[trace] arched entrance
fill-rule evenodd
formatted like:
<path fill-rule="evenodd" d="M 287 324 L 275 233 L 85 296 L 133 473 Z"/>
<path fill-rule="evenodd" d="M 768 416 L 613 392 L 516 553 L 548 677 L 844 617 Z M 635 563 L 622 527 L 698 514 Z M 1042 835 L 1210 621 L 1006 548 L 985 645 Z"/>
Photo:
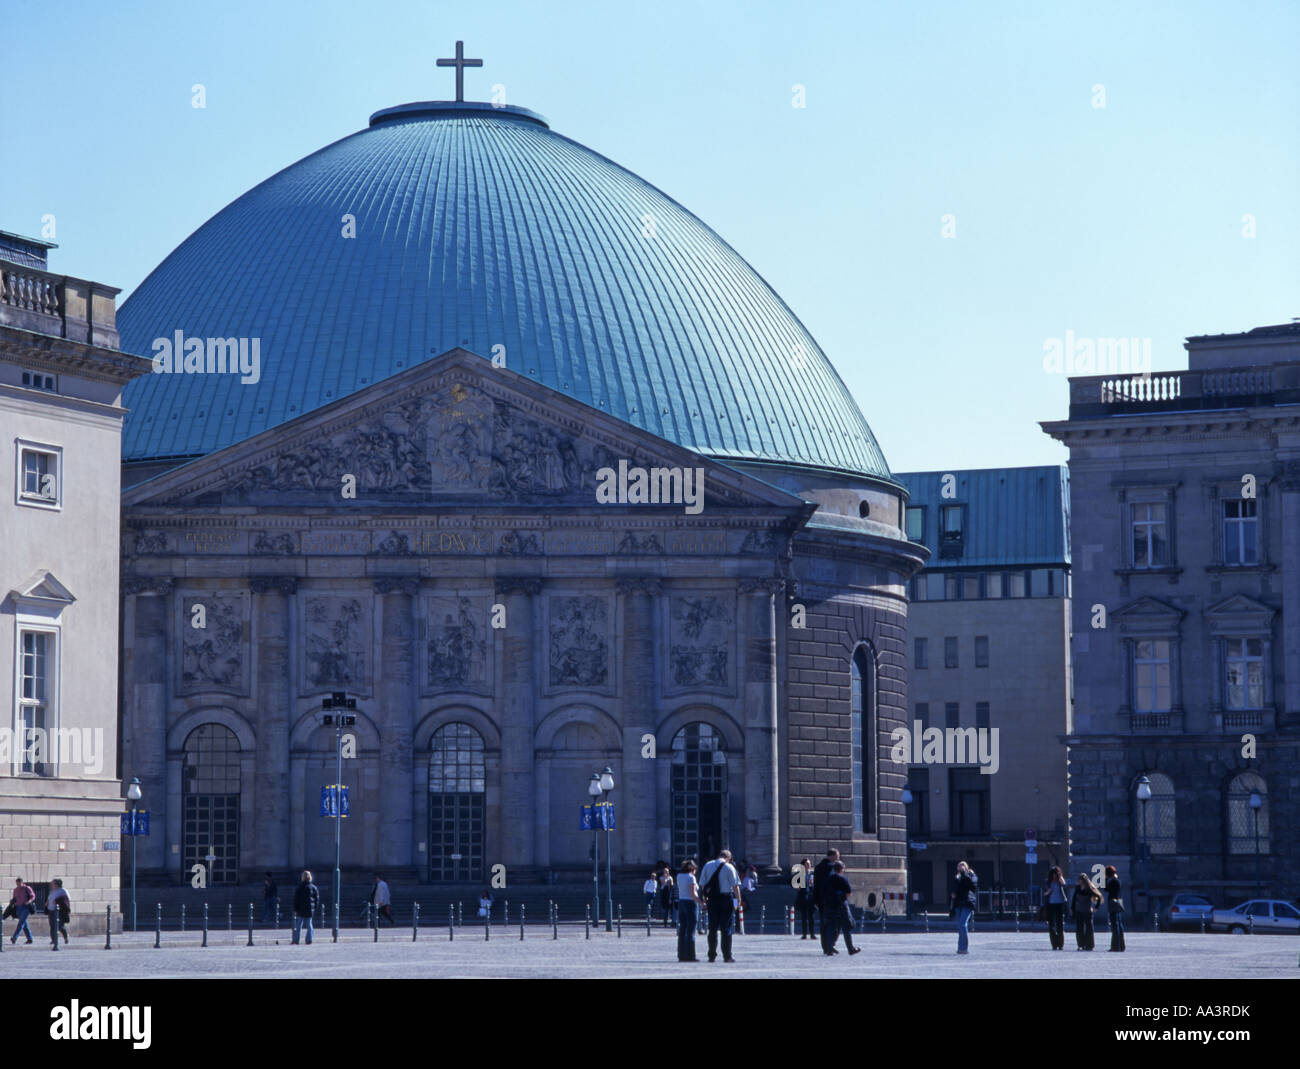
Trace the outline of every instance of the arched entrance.
<path fill-rule="evenodd" d="M 457 722 L 445 725 L 433 734 L 428 768 L 429 834 L 428 838 L 429 880 L 434 881 L 480 882 L 484 877 L 485 832 L 485 782 L 486 774 L 483 738 L 469 724 Z"/>
<path fill-rule="evenodd" d="M 240 796 L 241 787 L 240 746 L 233 731 L 221 724 L 209 723 L 197 727 L 186 737 L 182 769 L 182 816 L 181 875 L 188 881 L 195 865 L 204 865 L 208 870 L 208 884 L 232 884 L 238 881 Z"/>
<path fill-rule="evenodd" d="M 728 769 L 721 736 L 712 726 L 704 722 L 693 722 L 680 729 L 673 738 L 671 764 L 672 862 L 675 866 L 689 856 L 701 862 L 712 857 L 726 844 Z"/>

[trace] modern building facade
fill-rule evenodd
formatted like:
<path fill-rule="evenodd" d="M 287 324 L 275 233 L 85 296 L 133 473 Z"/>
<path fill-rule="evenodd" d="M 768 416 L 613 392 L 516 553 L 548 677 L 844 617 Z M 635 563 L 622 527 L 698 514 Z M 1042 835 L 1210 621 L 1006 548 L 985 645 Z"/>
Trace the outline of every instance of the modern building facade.
<path fill-rule="evenodd" d="M 0 728 L 0 868 L 10 887 L 19 876 L 37 887 L 41 903 L 51 878 L 62 878 L 74 904 L 74 923 L 103 930 L 105 907 L 117 912 L 121 812 L 124 807 L 118 771 L 117 593 L 122 389 L 129 380 L 152 369 L 148 361 L 121 352 L 114 318 L 117 289 L 48 271 L 49 243 L 0 232 L 0 441 L 6 487 L 0 506 L 0 675 L 5 684 L 7 713 Z"/>
<path fill-rule="evenodd" d="M 895 473 L 908 491 L 907 534 L 932 552 L 926 568 L 911 580 L 909 619 L 909 726 L 923 741 L 904 749 L 911 797 L 908 814 L 911 890 L 918 905 L 946 908 L 950 881 L 960 859 L 974 867 L 984 892 L 1004 892 L 999 902 L 982 899 L 981 908 L 1025 908 L 1050 864 L 1066 864 L 1066 766 L 1063 742 L 1069 711 L 1070 546 L 1069 535 L 1070 485 L 1066 468 L 1046 467 Z M 944 733 L 943 753 L 926 750 L 925 732 Z M 1036 864 L 1027 864 L 1026 836 L 1038 842 Z M 966 750 L 945 745 L 952 732 Z"/>
<path fill-rule="evenodd" d="M 1075 708 L 1068 737 L 1071 851 L 1080 867 L 1125 861 L 1142 909 L 1146 884 L 1157 902 L 1178 891 L 1204 892 L 1220 903 L 1253 897 L 1257 891 L 1293 900 L 1300 892 L 1297 841 L 1300 798 L 1300 408 L 1300 323 L 1187 339 L 1188 369 L 1133 378 L 1098 376 L 1070 379 L 1070 418 L 1042 424 L 1045 431 L 1069 447 L 1073 502 Z M 1145 803 L 1136 799 L 1143 775 L 1152 793 Z"/>
<path fill-rule="evenodd" d="M 616 866 L 707 855 L 724 845 L 769 872 L 836 842 L 864 892 L 903 890 L 903 773 L 881 757 L 904 714 L 906 583 L 926 554 L 902 532 L 904 497 L 862 415 L 810 334 L 758 275 L 710 229 L 648 183 L 566 138 L 525 108 L 433 101 L 376 112 L 368 128 L 293 165 L 231 204 L 172 253 L 122 307 L 125 342 L 160 365 L 129 394 L 123 545 L 124 765 L 150 786 L 159 829 L 141 862 L 154 874 L 180 878 L 212 854 L 211 880 L 229 882 L 266 868 L 333 867 L 332 824 L 319 815 L 320 788 L 335 781 L 334 733 L 318 724 L 322 699 L 339 690 L 357 699 L 356 756 L 344 763 L 352 798 L 342 863 L 424 881 L 480 881 L 499 863 L 514 881 L 590 874 L 590 838 L 578 822 L 593 770 L 613 769 Z"/>

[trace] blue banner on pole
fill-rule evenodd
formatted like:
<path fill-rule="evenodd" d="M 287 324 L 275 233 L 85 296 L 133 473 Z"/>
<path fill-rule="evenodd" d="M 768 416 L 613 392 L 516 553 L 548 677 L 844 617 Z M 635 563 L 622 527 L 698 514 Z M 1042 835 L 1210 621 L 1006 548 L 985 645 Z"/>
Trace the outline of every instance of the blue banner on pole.
<path fill-rule="evenodd" d="M 320 816 L 332 818 L 338 816 L 338 793 L 341 788 L 341 805 L 342 817 L 346 818 L 350 815 L 349 796 L 349 788 L 345 785 L 340 788 L 339 785 L 329 785 L 321 787 L 320 802 Z"/>
<path fill-rule="evenodd" d="M 121 821 L 120 834 L 124 836 L 139 835 L 149 836 L 150 832 L 149 811 L 137 811 L 134 815 L 135 820 L 133 828 L 132 819 L 133 814 L 129 812 L 121 814 Z"/>
<path fill-rule="evenodd" d="M 599 829 L 616 830 L 614 804 L 613 802 L 606 802 L 593 805 L 581 805 L 580 830 L 594 830 Z"/>

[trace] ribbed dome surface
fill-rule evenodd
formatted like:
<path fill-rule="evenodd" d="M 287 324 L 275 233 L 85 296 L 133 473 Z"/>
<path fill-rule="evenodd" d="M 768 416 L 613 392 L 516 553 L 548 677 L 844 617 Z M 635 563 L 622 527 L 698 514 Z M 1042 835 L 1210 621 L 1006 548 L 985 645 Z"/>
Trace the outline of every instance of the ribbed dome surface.
<path fill-rule="evenodd" d="M 124 303 L 118 316 L 123 349 L 151 357 L 155 337 L 259 337 L 262 380 L 246 386 L 231 374 L 151 374 L 127 387 L 124 456 L 132 460 L 206 454 L 334 401 L 458 345 L 486 357 L 503 344 L 508 368 L 658 435 L 719 459 L 760 460 L 887 477 L 887 465 L 867 423 L 822 351 L 780 298 L 716 233 L 664 194 L 616 164 L 549 129 L 538 115 L 517 108 L 429 103 L 377 112 L 370 125 L 279 172 L 222 210 L 179 246 Z M 356 238 L 342 237 L 344 214 L 356 216 Z"/>

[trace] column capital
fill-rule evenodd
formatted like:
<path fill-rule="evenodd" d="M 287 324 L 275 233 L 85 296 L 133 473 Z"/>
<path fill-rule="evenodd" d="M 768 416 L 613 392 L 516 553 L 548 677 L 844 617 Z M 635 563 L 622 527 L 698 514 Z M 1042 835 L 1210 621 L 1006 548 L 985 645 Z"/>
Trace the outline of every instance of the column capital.
<path fill-rule="evenodd" d="M 658 577 L 650 576 L 618 576 L 616 580 L 616 589 L 618 593 L 626 595 L 635 594 L 643 594 L 654 596 L 662 593 L 662 582 Z"/>
<path fill-rule="evenodd" d="M 290 595 L 296 592 L 298 580 L 293 576 L 252 576 L 249 581 L 251 590 L 255 594 L 278 593 L 285 595 Z"/>
<path fill-rule="evenodd" d="M 740 593 L 744 594 L 755 593 L 780 594 L 786 590 L 786 580 L 779 577 L 768 577 L 743 577 L 737 580 L 737 587 Z"/>
<path fill-rule="evenodd" d="M 542 584 L 542 578 L 534 576 L 496 576 L 494 580 L 494 588 L 497 595 L 536 595 L 541 592 Z"/>
<path fill-rule="evenodd" d="M 123 576 L 121 580 L 121 590 L 123 595 L 152 595 L 167 596 L 173 592 L 175 585 L 174 578 L 167 576 Z"/>
<path fill-rule="evenodd" d="M 383 576 L 374 579 L 374 590 L 378 595 L 401 594 L 414 596 L 418 593 L 420 585 L 420 578 L 416 576 Z"/>

